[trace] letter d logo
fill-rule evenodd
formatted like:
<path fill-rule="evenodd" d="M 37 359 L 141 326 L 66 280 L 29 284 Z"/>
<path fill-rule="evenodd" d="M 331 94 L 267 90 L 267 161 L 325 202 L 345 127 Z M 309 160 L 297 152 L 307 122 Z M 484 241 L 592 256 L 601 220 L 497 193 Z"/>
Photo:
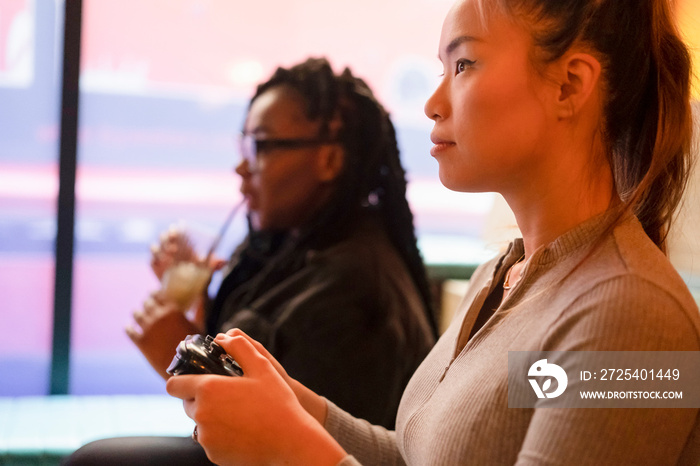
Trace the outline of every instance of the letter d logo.
<path fill-rule="evenodd" d="M 540 388 L 537 379 L 531 378 L 528 379 L 538 398 L 555 398 L 561 395 L 567 387 L 568 379 L 566 372 L 560 366 L 551 363 L 547 363 L 547 359 L 542 359 L 535 362 L 529 369 L 528 376 L 533 377 L 548 377 Z M 552 378 L 556 379 L 557 383 L 557 388 L 552 392 L 546 392 L 551 386 Z"/>

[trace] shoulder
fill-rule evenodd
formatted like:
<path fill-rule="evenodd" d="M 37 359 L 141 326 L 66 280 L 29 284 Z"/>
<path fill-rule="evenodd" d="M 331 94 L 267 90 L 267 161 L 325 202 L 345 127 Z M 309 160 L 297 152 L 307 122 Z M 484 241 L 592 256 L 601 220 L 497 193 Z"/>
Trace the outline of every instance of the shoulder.
<path fill-rule="evenodd" d="M 373 223 L 365 223 L 353 227 L 342 240 L 321 250 L 311 250 L 307 252 L 307 266 L 324 271 L 324 276 L 331 277 L 337 277 L 368 282 L 380 280 L 389 276 L 408 276 L 406 265 L 392 244 L 383 228 Z"/>
<path fill-rule="evenodd" d="M 552 341 L 561 340 L 565 334 L 569 340 L 567 344 L 583 349 L 632 350 L 700 350 L 700 314 L 697 306 L 685 283 L 664 255 L 646 236 L 635 218 L 615 228 L 609 238 L 573 272 L 561 291 L 571 298 L 561 311 L 549 336 Z"/>
<path fill-rule="evenodd" d="M 614 243 L 617 249 L 620 260 L 624 265 L 625 271 L 649 283 L 653 283 L 680 302 L 684 307 L 692 308 L 697 312 L 697 306 L 685 283 L 666 256 L 645 234 L 640 223 L 634 218 L 613 230 Z"/>

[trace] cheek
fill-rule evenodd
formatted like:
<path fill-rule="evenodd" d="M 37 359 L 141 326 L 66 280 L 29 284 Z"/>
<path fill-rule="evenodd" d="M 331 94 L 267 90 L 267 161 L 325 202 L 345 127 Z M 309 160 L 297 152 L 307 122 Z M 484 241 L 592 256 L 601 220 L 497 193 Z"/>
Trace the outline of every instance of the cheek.
<path fill-rule="evenodd" d="M 289 199 L 289 193 L 284 190 L 282 184 L 277 177 L 261 176 L 257 188 L 257 199 L 256 208 L 259 219 L 260 227 L 263 228 L 277 227 L 279 222 L 280 211 L 284 211 L 285 207 Z"/>
<path fill-rule="evenodd" d="M 440 159 L 440 180 L 447 188 L 459 191 L 487 191 L 498 190 L 504 182 L 509 183 L 509 177 L 518 176 L 536 155 L 538 143 L 543 126 L 542 110 L 523 86 L 507 86 L 486 85 L 464 94 L 461 99 L 462 105 L 455 115 L 458 150 L 446 157 Z"/>
<path fill-rule="evenodd" d="M 502 149 L 501 145 L 507 133 L 507 107 L 501 99 L 501 94 L 488 87 L 482 87 L 467 94 L 461 99 L 462 107 L 456 110 L 455 119 L 458 146 L 460 158 L 452 161 L 445 166 L 446 172 L 459 167 L 466 170 L 481 170 L 497 158 Z"/>
<path fill-rule="evenodd" d="M 488 88 L 472 97 L 466 118 L 473 122 L 472 126 L 471 142 L 485 150 L 489 150 L 494 156 L 499 155 L 507 158 L 516 157 L 521 153 L 528 153 L 531 145 L 538 136 L 543 123 L 544 111 L 542 106 L 525 83 L 514 83 L 509 86 L 500 86 L 496 88 Z"/>
<path fill-rule="evenodd" d="M 288 228 L 298 226 L 299 219 L 303 217 L 304 212 L 310 202 L 310 198 L 315 186 L 311 181 L 307 170 L 293 170 L 289 168 L 280 173 L 261 173 L 257 186 L 258 197 L 257 202 L 257 211 L 261 228 Z"/>

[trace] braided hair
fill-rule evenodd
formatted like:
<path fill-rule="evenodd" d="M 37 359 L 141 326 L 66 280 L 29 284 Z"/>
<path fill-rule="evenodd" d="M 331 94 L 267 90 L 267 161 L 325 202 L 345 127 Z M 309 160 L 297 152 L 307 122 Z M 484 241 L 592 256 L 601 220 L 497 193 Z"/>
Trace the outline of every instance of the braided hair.
<path fill-rule="evenodd" d="M 278 68 L 267 82 L 260 84 L 251 100 L 250 105 L 261 95 L 271 88 L 284 85 L 294 89 L 304 98 L 306 118 L 321 123 L 319 138 L 332 137 L 340 142 L 345 152 L 345 165 L 338 177 L 335 191 L 324 209 L 306 230 L 307 237 L 323 230 L 325 239 L 336 238 L 345 232 L 349 223 L 364 211 L 377 211 L 390 240 L 404 262 L 424 304 L 433 331 L 437 336 L 437 331 L 430 289 L 423 261 L 417 245 L 412 213 L 406 199 L 406 174 L 401 164 L 394 127 L 387 112 L 374 96 L 367 84 L 346 69 L 337 76 L 325 58 L 311 58 L 290 68 Z M 337 134 L 332 134 L 331 122 L 341 120 Z"/>

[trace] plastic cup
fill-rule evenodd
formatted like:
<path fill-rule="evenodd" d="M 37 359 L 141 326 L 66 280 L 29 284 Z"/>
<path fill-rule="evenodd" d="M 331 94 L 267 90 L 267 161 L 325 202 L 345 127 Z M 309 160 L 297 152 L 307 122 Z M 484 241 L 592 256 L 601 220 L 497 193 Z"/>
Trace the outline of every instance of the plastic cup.
<path fill-rule="evenodd" d="M 175 264 L 164 272 L 161 282 L 161 290 L 167 298 L 176 302 L 184 312 L 190 309 L 198 297 L 202 296 L 205 289 L 211 278 L 212 273 L 211 269 L 204 265 L 192 262 L 180 262 Z"/>

